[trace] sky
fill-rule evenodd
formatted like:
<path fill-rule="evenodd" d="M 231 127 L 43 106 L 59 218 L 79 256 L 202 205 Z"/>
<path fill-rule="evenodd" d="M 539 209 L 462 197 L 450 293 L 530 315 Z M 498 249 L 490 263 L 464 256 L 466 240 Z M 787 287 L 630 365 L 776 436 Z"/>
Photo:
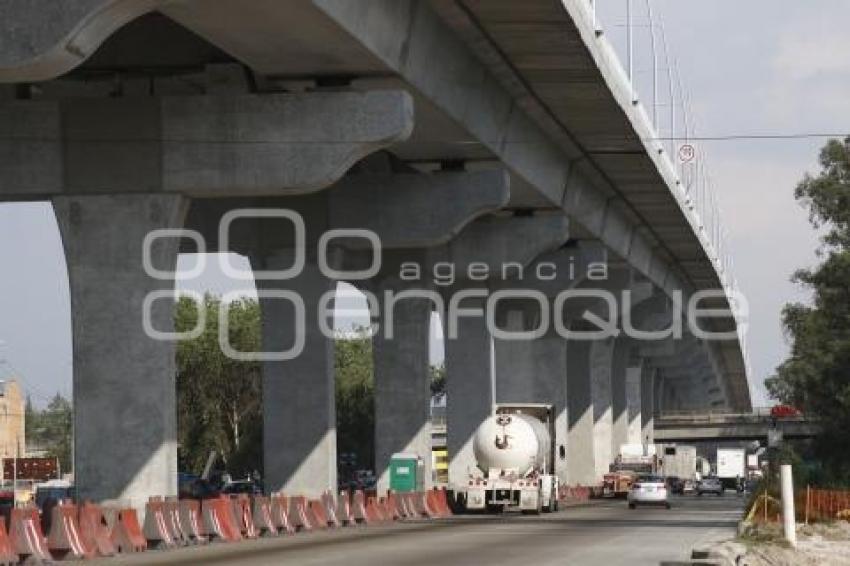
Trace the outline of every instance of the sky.
<path fill-rule="evenodd" d="M 850 20 L 850 3 L 845 0 L 710 0 L 650 0 L 656 24 L 663 19 L 668 46 L 688 95 L 698 137 L 762 134 L 850 133 L 850 36 L 845 23 Z M 751 307 L 748 341 L 752 370 L 751 382 L 756 406 L 767 403 L 762 383 L 788 352 L 780 321 L 780 310 L 787 301 L 806 300 L 808 294 L 788 280 L 795 269 L 816 263 L 817 235 L 807 222 L 807 214 L 793 199 L 793 189 L 806 171 L 817 172 L 817 151 L 826 139 L 697 141 L 697 157 L 709 167 L 726 226 L 736 277 Z M 51 208 L 44 203 L 0 204 L 0 377 L 15 373 L 37 404 L 43 404 L 56 392 L 71 395 L 71 353 L 68 284 L 61 243 Z M 651 63 L 645 0 L 632 0 L 635 44 L 635 76 L 642 103 L 651 104 Z M 610 41 L 624 54 L 626 0 L 597 0 L 600 18 Z M 181 283 L 180 288 L 225 292 L 245 285 L 229 282 L 214 266 L 197 281 Z M 441 349 L 435 340 L 431 359 L 440 360 Z M 659 113 L 666 115 L 664 98 L 659 96 Z"/>

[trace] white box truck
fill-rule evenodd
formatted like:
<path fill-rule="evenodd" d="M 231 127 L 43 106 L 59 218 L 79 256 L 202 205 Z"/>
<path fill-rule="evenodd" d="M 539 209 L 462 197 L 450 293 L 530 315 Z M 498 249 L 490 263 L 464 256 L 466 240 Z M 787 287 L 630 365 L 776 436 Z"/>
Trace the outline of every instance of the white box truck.
<path fill-rule="evenodd" d="M 746 450 L 743 448 L 718 448 L 716 465 L 717 475 L 725 487 L 732 488 L 736 487 L 737 480 L 742 480 L 746 478 Z"/>

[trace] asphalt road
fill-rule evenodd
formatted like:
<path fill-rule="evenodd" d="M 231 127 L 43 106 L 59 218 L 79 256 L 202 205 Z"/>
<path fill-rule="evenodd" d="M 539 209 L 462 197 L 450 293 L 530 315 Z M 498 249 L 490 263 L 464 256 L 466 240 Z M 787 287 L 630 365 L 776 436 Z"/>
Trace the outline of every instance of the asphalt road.
<path fill-rule="evenodd" d="M 733 537 L 743 506 L 743 499 L 728 491 L 724 497 L 673 497 L 673 509 L 653 508 L 628 509 L 624 501 L 594 501 L 587 505 L 567 508 L 551 515 L 525 516 L 511 513 L 500 516 L 464 516 L 448 520 L 400 524 L 383 527 L 361 527 L 225 545 L 153 552 L 108 561 L 117 564 L 216 564 L 267 565 L 289 564 L 322 566 L 423 565 L 563 565 L 657 565 L 661 562 L 687 559 L 694 544 Z"/>

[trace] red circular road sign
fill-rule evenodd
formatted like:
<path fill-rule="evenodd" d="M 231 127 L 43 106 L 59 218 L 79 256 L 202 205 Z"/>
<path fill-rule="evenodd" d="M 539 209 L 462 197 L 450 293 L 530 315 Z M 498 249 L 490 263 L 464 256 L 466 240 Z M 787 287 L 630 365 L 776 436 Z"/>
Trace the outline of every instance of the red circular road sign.
<path fill-rule="evenodd" d="M 687 163 L 692 161 L 696 157 L 696 152 L 694 146 L 690 144 L 684 144 L 679 147 L 678 154 L 679 160 L 683 163 Z"/>

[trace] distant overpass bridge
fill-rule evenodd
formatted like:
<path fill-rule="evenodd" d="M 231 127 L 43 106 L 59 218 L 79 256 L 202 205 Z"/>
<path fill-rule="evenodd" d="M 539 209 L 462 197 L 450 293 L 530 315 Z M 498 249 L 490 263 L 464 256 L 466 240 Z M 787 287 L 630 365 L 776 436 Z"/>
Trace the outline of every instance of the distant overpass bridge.
<path fill-rule="evenodd" d="M 759 408 L 750 413 L 706 412 L 701 413 L 689 412 L 677 412 L 661 414 L 655 418 L 655 441 L 662 443 L 709 441 L 767 440 L 774 430 L 783 439 L 806 439 L 814 437 L 821 432 L 821 426 L 817 421 L 804 415 L 793 417 L 772 417 L 768 408 Z"/>

